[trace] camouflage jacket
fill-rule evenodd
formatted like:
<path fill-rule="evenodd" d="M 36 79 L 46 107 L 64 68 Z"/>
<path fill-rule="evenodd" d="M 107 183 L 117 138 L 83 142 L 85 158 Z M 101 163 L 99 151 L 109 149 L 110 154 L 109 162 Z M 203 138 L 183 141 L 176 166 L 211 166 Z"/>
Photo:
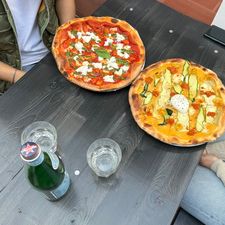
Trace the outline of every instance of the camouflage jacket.
<path fill-rule="evenodd" d="M 16 28 L 13 19 L 12 15 L 7 4 L 6 0 L 0 0 L 0 61 L 8 64 L 18 69 L 21 69 L 21 62 L 19 49 L 16 37 Z M 42 0 L 37 17 L 41 36 L 46 47 L 50 49 L 51 45 L 55 32 L 55 31 L 58 26 L 58 18 L 55 9 L 55 0 Z M 0 92 L 2 92 L 10 86 L 10 82 L 5 82 L 0 80 Z"/>

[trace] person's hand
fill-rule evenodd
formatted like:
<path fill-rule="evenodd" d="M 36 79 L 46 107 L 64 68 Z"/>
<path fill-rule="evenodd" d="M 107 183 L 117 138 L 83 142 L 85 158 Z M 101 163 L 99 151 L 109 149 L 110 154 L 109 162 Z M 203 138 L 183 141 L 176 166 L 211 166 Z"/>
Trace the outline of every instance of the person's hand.
<path fill-rule="evenodd" d="M 21 70 L 16 70 L 14 81 L 15 84 L 26 72 L 25 72 Z"/>
<path fill-rule="evenodd" d="M 204 166 L 205 167 L 210 168 L 215 161 L 218 160 L 218 157 L 214 156 L 216 155 L 210 154 L 205 150 L 204 151 L 201 157 L 200 161 L 200 165 Z"/>
<path fill-rule="evenodd" d="M 10 82 L 12 84 L 19 80 L 25 73 L 24 71 L 17 69 L 7 64 L 0 61 L 0 80 L 2 80 Z"/>

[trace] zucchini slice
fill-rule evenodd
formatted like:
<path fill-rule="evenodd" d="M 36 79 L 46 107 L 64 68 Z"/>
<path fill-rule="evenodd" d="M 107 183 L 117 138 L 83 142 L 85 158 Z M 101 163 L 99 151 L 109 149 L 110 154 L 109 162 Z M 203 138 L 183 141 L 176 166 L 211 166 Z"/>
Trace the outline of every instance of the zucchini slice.
<path fill-rule="evenodd" d="M 160 95 L 158 101 L 158 106 L 160 107 L 164 107 L 164 106 L 168 101 L 170 99 L 170 95 L 172 82 L 172 76 L 170 71 L 166 69 L 164 73 L 162 84 Z"/>
<path fill-rule="evenodd" d="M 143 103 L 145 104 L 145 105 L 149 103 L 150 103 L 150 102 L 152 98 L 152 93 L 150 92 L 149 92 L 145 93 L 146 98 L 145 96 L 144 101 Z"/>
<path fill-rule="evenodd" d="M 182 87 L 178 84 L 174 84 L 174 89 L 176 93 L 181 94 L 182 92 Z"/>
<path fill-rule="evenodd" d="M 196 97 L 198 94 L 198 80 L 196 75 L 190 75 L 189 78 L 189 97 L 192 102 Z"/>
<path fill-rule="evenodd" d="M 183 69 L 182 73 L 184 77 L 183 80 L 185 83 L 188 83 L 189 71 L 189 66 L 190 66 L 188 61 L 185 61 L 183 68 Z"/>
<path fill-rule="evenodd" d="M 155 78 L 154 81 L 154 86 L 157 86 L 158 82 L 159 84 L 160 78 Z"/>

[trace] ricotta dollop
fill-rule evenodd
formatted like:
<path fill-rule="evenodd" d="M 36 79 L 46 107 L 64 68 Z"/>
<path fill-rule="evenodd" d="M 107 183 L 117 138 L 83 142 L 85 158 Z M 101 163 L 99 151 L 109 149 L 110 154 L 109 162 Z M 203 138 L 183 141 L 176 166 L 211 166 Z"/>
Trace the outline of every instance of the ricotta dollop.
<path fill-rule="evenodd" d="M 177 94 L 173 96 L 172 96 L 170 101 L 173 107 L 179 111 L 180 112 L 184 114 L 188 112 L 189 107 L 189 103 L 187 98 L 183 95 L 181 94 Z"/>

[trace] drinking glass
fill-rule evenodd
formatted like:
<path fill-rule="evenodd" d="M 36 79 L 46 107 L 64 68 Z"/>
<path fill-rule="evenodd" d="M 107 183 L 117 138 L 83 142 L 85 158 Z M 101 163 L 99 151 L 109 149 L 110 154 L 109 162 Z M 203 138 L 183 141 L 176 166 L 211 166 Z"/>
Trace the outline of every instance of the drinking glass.
<path fill-rule="evenodd" d="M 121 150 L 119 145 L 113 140 L 109 138 L 102 138 L 95 140 L 89 147 L 87 153 L 87 159 L 88 163 L 91 168 L 98 176 L 103 177 L 108 177 L 114 173 L 117 169 L 121 160 L 122 156 Z"/>
<path fill-rule="evenodd" d="M 54 126 L 48 122 L 44 121 L 36 121 L 27 126 L 23 131 L 21 137 L 21 144 L 23 144 L 29 141 L 38 144 L 43 151 L 50 152 L 55 152 L 57 148 L 57 132 Z"/>

